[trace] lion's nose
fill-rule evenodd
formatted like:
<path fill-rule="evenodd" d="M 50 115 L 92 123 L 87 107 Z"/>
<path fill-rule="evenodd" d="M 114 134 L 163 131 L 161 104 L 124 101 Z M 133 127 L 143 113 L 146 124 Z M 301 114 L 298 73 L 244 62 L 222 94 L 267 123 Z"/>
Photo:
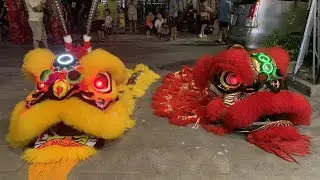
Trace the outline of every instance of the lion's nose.
<path fill-rule="evenodd" d="M 59 97 L 63 91 L 63 87 L 59 86 L 56 88 L 56 92 Z"/>
<path fill-rule="evenodd" d="M 70 85 L 66 80 L 62 79 L 62 81 L 60 78 L 58 81 L 57 79 L 53 86 L 53 92 L 56 97 L 61 98 L 65 96 L 70 89 Z"/>

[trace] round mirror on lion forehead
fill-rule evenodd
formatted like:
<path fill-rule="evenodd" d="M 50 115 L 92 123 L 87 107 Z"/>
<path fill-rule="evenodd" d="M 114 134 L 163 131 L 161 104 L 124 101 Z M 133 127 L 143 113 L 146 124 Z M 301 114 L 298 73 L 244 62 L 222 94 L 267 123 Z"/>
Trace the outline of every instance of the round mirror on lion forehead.
<path fill-rule="evenodd" d="M 54 70 L 60 71 L 64 69 L 69 71 L 70 70 L 74 69 L 75 67 L 79 65 L 79 63 L 78 61 L 75 57 L 70 54 L 60 54 L 62 55 L 58 55 L 54 61 L 53 66 L 56 69 Z"/>

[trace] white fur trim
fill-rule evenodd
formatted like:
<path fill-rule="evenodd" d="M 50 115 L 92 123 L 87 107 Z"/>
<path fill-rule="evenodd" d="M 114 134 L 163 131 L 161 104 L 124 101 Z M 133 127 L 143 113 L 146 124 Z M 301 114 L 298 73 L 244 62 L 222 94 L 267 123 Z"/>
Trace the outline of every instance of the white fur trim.
<path fill-rule="evenodd" d="M 83 34 L 83 38 L 84 42 L 90 42 L 91 38 L 91 36 L 89 36 L 85 34 L 84 36 Z"/>
<path fill-rule="evenodd" d="M 65 43 L 72 43 L 72 39 L 70 35 L 67 35 L 63 37 Z"/>
<path fill-rule="evenodd" d="M 92 50 L 92 48 L 88 48 L 87 51 L 87 52 L 91 52 Z"/>

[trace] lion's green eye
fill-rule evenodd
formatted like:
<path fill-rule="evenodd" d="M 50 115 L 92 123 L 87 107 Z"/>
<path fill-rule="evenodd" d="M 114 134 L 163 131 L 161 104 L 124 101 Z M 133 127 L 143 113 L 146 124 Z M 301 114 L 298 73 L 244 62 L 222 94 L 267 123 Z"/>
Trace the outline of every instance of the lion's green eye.
<path fill-rule="evenodd" d="M 271 62 L 271 58 L 268 56 L 262 53 L 254 53 L 253 52 L 252 57 L 256 58 L 259 62 L 266 63 L 267 63 Z"/>
<path fill-rule="evenodd" d="M 268 63 L 262 63 L 261 66 L 261 70 L 266 73 L 269 74 L 273 72 L 274 71 L 274 67 L 271 63 L 267 62 Z"/>
<path fill-rule="evenodd" d="M 79 83 L 82 79 L 82 75 L 79 71 L 73 70 L 71 71 L 69 71 L 67 75 L 67 81 L 71 83 L 71 84 L 75 84 Z"/>
<path fill-rule="evenodd" d="M 45 70 L 41 73 L 40 78 L 40 79 L 42 82 L 46 82 L 49 78 L 50 74 L 52 74 L 52 71 L 50 70 Z"/>

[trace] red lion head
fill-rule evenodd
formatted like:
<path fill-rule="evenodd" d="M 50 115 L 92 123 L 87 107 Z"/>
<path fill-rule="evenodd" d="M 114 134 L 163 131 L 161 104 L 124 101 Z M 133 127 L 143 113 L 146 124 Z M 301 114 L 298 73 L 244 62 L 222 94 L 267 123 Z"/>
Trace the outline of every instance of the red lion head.
<path fill-rule="evenodd" d="M 284 85 L 286 75 L 290 58 L 288 52 L 280 47 L 266 48 L 257 49 L 253 51 L 247 51 L 240 45 L 235 45 L 230 48 L 225 50 L 214 56 L 204 56 L 198 60 L 193 70 L 195 82 L 202 90 L 208 89 L 213 95 L 212 101 L 208 103 L 206 110 L 206 118 L 201 123 L 207 130 L 221 134 L 221 130 L 211 124 L 221 122 L 221 127 L 226 130 L 224 132 L 240 131 L 244 129 L 250 133 L 248 140 L 266 151 L 274 153 L 287 160 L 294 161 L 291 155 L 306 155 L 309 151 L 309 137 L 300 134 L 294 126 L 301 125 L 309 125 L 311 117 L 312 111 L 311 107 L 306 99 L 301 95 L 288 91 Z M 258 121 L 263 124 L 258 128 L 253 128 Z"/>

